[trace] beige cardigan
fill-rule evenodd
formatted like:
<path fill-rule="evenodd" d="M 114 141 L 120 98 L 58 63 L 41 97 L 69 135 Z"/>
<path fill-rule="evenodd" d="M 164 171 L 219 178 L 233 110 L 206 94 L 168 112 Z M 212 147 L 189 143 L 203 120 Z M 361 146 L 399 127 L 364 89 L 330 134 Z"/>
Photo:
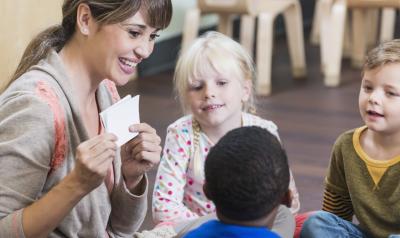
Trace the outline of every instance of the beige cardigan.
<path fill-rule="evenodd" d="M 53 50 L 48 57 L 18 79 L 0 96 L 0 237 L 24 237 L 22 226 L 22 215 L 23 209 L 40 198 L 45 194 L 71 171 L 75 165 L 75 149 L 82 142 L 89 138 L 83 125 L 68 78 L 58 54 Z M 121 162 L 119 156 L 114 162 L 114 182 L 111 194 L 104 183 L 83 198 L 48 237 L 108 237 L 131 237 L 144 220 L 147 207 L 147 177 L 145 193 L 137 197 L 128 191 L 121 175 Z M 97 94 L 100 110 L 103 110 L 119 99 L 115 85 L 110 81 L 106 80 L 100 84 Z"/>

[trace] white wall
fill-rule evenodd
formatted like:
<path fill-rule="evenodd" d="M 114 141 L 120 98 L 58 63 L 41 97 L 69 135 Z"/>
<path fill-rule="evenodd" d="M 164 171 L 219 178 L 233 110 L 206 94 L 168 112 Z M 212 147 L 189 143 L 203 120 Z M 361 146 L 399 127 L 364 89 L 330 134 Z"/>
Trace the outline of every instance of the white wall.
<path fill-rule="evenodd" d="M 180 35 L 182 32 L 185 14 L 187 10 L 195 6 L 196 6 L 196 0 L 172 0 L 173 8 L 173 16 L 170 24 L 168 28 L 160 32 L 160 36 L 157 41 L 160 41 L 174 37 Z M 217 21 L 217 16 L 213 15 L 209 14 L 211 15 L 203 16 L 201 22 L 200 27 L 203 28 L 214 25 L 216 25 Z"/>

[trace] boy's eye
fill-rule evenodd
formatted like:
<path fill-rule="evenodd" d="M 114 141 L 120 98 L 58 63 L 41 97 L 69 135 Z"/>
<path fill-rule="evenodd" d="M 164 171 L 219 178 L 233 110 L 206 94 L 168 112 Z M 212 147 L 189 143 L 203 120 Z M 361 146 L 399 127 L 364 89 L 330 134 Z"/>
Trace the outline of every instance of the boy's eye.
<path fill-rule="evenodd" d="M 392 96 L 398 96 L 400 95 L 396 92 L 392 91 L 390 91 L 386 92 L 387 95 Z"/>
<path fill-rule="evenodd" d="M 364 85 L 363 87 L 364 91 L 368 92 L 372 91 L 373 88 L 372 87 L 368 85 Z"/>

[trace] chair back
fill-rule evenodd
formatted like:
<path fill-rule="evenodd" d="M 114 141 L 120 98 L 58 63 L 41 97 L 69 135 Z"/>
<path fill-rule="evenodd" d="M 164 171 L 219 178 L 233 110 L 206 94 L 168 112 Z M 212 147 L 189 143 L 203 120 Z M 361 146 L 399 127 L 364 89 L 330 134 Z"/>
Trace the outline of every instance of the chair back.
<path fill-rule="evenodd" d="M 361 8 L 366 7 L 370 8 L 373 7 L 379 8 L 388 7 L 400 7 L 400 0 L 347 0 L 347 3 L 349 7 L 357 7 Z"/>
<path fill-rule="evenodd" d="M 218 13 L 239 14 L 248 14 L 254 12 L 254 2 L 261 1 L 266 1 L 264 0 L 198 0 L 198 7 L 202 12 L 209 13 Z"/>

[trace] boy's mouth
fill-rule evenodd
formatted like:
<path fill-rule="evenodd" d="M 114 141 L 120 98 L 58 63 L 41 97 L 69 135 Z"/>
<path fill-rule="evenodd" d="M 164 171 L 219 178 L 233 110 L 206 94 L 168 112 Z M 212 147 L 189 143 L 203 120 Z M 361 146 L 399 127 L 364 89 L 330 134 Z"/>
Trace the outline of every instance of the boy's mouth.
<path fill-rule="evenodd" d="M 367 114 L 370 116 L 377 117 L 384 117 L 384 115 L 375 111 L 371 110 L 367 110 Z"/>

